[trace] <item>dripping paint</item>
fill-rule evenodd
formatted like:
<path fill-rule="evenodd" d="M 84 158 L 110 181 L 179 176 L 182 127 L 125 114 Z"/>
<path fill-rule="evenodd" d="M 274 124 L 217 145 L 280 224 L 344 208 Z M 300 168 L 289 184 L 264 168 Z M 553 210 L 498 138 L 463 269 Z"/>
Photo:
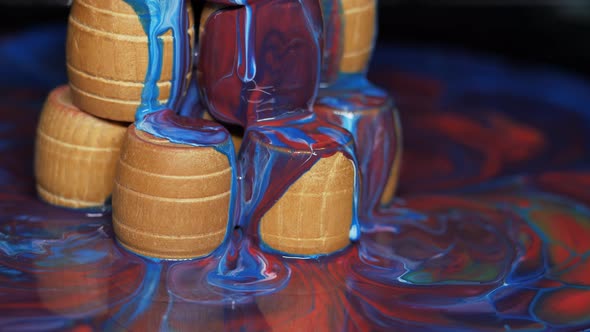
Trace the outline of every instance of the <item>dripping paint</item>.
<path fill-rule="evenodd" d="M 265 329 L 411 331 L 582 331 L 590 328 L 589 242 L 590 234 L 590 115 L 588 111 L 590 84 L 557 72 L 531 68 L 523 70 L 502 62 L 438 49 L 379 48 L 368 78 L 394 96 L 405 127 L 405 153 L 398 199 L 382 210 L 378 226 L 366 229 L 359 242 L 332 256 L 303 260 L 285 259 L 274 253 L 263 253 L 266 275 L 277 283 L 252 284 L 249 291 L 210 284 L 210 272 L 219 266 L 216 256 L 185 262 L 160 262 L 134 255 L 118 247 L 113 237 L 110 215 L 60 209 L 44 204 L 35 197 L 31 165 L 36 117 L 46 93 L 54 86 L 43 82 L 66 81 L 53 67 L 42 65 L 64 56 L 50 47 L 37 53 L 40 73 L 21 73 L 18 66 L 2 67 L 14 77 L 27 77 L 18 85 L 0 77 L 1 86 L 11 92 L 1 97 L 0 152 L 9 157 L 0 159 L 0 330 L 71 331 L 116 329 L 145 330 L 239 329 L 256 331 Z M 28 40 L 63 42 L 64 28 L 34 30 L 10 40 L 10 45 L 21 43 L 28 54 L 34 44 Z M 18 59 L 19 49 L 6 47 L 8 42 L 0 41 L 0 52 L 8 59 Z"/>

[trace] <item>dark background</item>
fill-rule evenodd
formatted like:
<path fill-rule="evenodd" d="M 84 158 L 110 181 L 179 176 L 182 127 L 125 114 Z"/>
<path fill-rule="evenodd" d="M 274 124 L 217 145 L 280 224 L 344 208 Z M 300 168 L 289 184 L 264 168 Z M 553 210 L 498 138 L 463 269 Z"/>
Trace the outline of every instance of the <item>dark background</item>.
<path fill-rule="evenodd" d="M 379 42 L 409 45 L 423 45 L 455 48 L 507 58 L 514 62 L 535 65 L 546 65 L 590 78 L 590 0 L 430 0 L 381 0 L 379 16 Z M 34 25 L 53 22 L 59 24 L 66 24 L 68 13 L 67 0 L 0 0 L 0 34 L 11 34 Z"/>

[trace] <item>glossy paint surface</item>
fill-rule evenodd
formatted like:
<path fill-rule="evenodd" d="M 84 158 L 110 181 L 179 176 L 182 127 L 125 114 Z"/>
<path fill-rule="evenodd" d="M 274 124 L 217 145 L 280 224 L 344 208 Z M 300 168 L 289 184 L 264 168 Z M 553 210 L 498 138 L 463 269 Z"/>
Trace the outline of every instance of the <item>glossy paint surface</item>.
<path fill-rule="evenodd" d="M 238 7 L 234 6 L 216 12 L 209 17 L 204 27 L 204 32 L 199 43 L 198 82 L 204 97 L 203 101 L 213 116 L 224 122 L 236 124 L 245 127 L 257 122 L 309 111 L 315 100 L 320 77 L 322 37 L 322 18 L 319 3 L 315 0 L 289 0 L 257 1 L 217 0 L 227 5 L 244 4 Z"/>
<path fill-rule="evenodd" d="M 220 287 L 231 289 L 249 287 L 266 293 L 268 286 L 261 285 L 275 281 L 259 248 L 266 245 L 259 240 L 260 218 L 281 198 L 282 194 L 319 160 L 341 152 L 357 166 L 352 137 L 347 131 L 316 118 L 311 109 L 318 86 L 318 77 L 320 69 L 321 19 L 319 3 L 312 1 L 288 1 L 230 2 L 242 5 L 214 13 L 207 21 L 199 54 L 198 72 L 203 79 L 202 93 L 205 101 L 231 100 L 231 96 L 240 93 L 236 106 L 229 111 L 237 118 L 246 118 L 246 133 L 237 163 L 229 136 L 222 126 L 200 119 L 191 119 L 180 115 L 191 109 L 190 101 L 194 101 L 193 109 L 199 107 L 195 81 L 191 82 L 189 94 L 181 107 L 171 98 L 167 105 L 158 105 L 157 82 L 164 58 L 159 37 L 168 31 L 175 37 L 174 54 L 183 54 L 188 52 L 188 38 L 184 32 L 188 19 L 183 5 L 172 5 L 160 0 L 126 0 L 133 6 L 148 36 L 149 62 L 142 101 L 136 113 L 136 128 L 175 143 L 214 148 L 227 156 L 232 172 L 231 206 L 228 213 L 228 235 L 218 252 L 222 252 L 217 270 L 211 274 L 210 281 Z M 359 182 L 355 174 L 351 220 L 344 221 L 348 225 L 351 242 L 359 239 L 358 204 Z M 188 58 L 175 56 L 173 77 L 183 77 L 188 63 L 178 63 L 177 58 Z M 229 72 L 235 72 L 233 84 L 224 85 L 223 96 L 215 92 L 230 77 Z M 223 117 L 213 103 L 205 103 L 210 113 Z M 173 83 L 173 91 L 180 95 L 183 90 L 176 79 Z M 270 90 L 266 91 L 257 86 L 257 81 L 268 85 Z M 243 85 L 256 85 L 244 95 Z M 219 58 L 234 59 L 229 67 Z M 275 15 L 279 13 L 292 20 L 282 21 Z M 281 52 L 288 58 L 267 57 Z M 295 150 L 298 154 L 284 153 L 281 149 Z M 304 104 L 299 105 L 291 100 L 301 100 Z M 215 76 L 224 70 L 229 71 L 221 76 Z M 235 226 L 236 236 L 229 235 Z M 222 135 L 226 141 L 215 139 Z M 285 72 L 286 67 L 296 71 Z M 269 38 L 276 42 L 266 43 Z M 236 49 L 227 46 L 236 44 Z M 265 251 L 274 251 L 268 246 Z M 224 24 L 214 24 L 221 20 Z"/>
<path fill-rule="evenodd" d="M 35 198 L 32 158 L 36 121 L 41 104 L 51 88 L 66 81 L 62 53 L 50 44 L 63 43 L 64 27 L 45 28 L 0 40 L 0 55 L 7 60 L 6 76 L 0 77 L 0 151 L 4 157 L 0 159 L 0 331 L 178 330 L 281 330 L 468 331 L 579 331 L 590 328 L 590 240 L 590 138 L 590 83 L 561 73 L 537 68 L 519 68 L 491 59 L 436 49 L 379 48 L 369 78 L 395 97 L 405 129 L 405 153 L 398 198 L 387 208 L 374 228 L 363 233 L 358 243 L 333 256 L 306 260 L 287 259 L 276 254 L 262 253 L 266 277 L 276 281 L 240 289 L 221 288 L 212 283 L 212 272 L 219 268 L 219 253 L 206 259 L 180 262 L 158 262 L 130 254 L 115 243 L 109 214 L 94 214 L 51 207 Z"/>
<path fill-rule="evenodd" d="M 123 0 L 134 9 L 142 25 L 147 37 L 149 55 L 145 80 L 141 98 L 141 102 L 136 113 L 136 120 L 141 121 L 145 115 L 165 109 L 171 109 L 176 110 L 185 90 L 186 81 L 185 76 L 192 68 L 190 68 L 190 38 L 187 32 L 189 25 L 189 20 L 186 14 L 186 1 L 151 0 Z M 165 105 L 160 105 L 159 98 L 159 90 L 157 84 L 162 73 L 164 58 L 164 47 L 161 37 L 170 32 L 173 39 L 173 65 L 170 97 Z"/>
<path fill-rule="evenodd" d="M 314 109 L 319 118 L 332 124 L 342 127 L 351 133 L 354 139 L 357 156 L 359 170 L 362 180 L 359 193 L 359 213 L 362 219 L 366 219 L 366 227 L 380 214 L 380 209 L 385 205 L 390 203 L 391 198 L 384 198 L 390 181 L 397 181 L 398 174 L 391 174 L 399 171 L 399 166 L 402 150 L 402 133 L 399 115 L 392 97 L 388 93 L 367 80 L 364 73 L 356 75 L 341 75 L 341 80 L 333 85 L 320 89 L 319 96 Z"/>
<path fill-rule="evenodd" d="M 218 1 L 231 6 L 212 13 L 203 24 L 197 66 L 198 82 L 204 104 L 212 115 L 220 120 L 245 127 L 245 136 L 237 160 L 238 190 L 231 198 L 237 202 L 236 213 L 231 221 L 237 229 L 235 238 L 220 248 L 224 251 L 218 270 L 211 277 L 215 285 L 231 289 L 249 287 L 252 291 L 266 292 L 268 287 L 261 284 L 274 281 L 261 248 L 268 252 L 276 252 L 260 240 L 261 219 L 292 185 L 321 159 L 329 157 L 340 151 L 351 161 L 355 167 L 352 218 L 342 222 L 350 226 L 349 237 L 352 242 L 359 239 L 358 205 L 360 188 L 357 159 L 352 136 L 340 127 L 318 118 L 312 111 L 319 85 L 323 40 L 320 2 L 313 0 L 242 1 Z"/>
<path fill-rule="evenodd" d="M 359 173 L 362 179 L 358 195 L 359 205 L 358 209 L 362 226 L 366 229 L 371 229 L 379 216 L 384 205 L 390 204 L 397 188 L 402 150 L 402 127 L 394 99 L 387 92 L 367 80 L 368 64 L 357 69 L 353 72 L 342 72 L 341 64 L 345 57 L 344 51 L 346 43 L 357 42 L 363 39 L 370 42 L 370 48 L 354 51 L 359 52 L 367 51 L 372 54 L 376 37 L 376 29 L 371 30 L 373 34 L 363 35 L 358 29 L 366 24 L 376 26 L 376 18 L 372 16 L 355 17 L 355 14 L 376 6 L 376 0 L 370 1 L 359 6 L 359 2 L 344 0 L 321 0 L 325 35 L 325 40 L 322 59 L 321 83 L 314 109 L 319 118 L 345 129 L 352 134 L 355 144 Z M 383 217 L 389 218 L 386 212 Z"/>

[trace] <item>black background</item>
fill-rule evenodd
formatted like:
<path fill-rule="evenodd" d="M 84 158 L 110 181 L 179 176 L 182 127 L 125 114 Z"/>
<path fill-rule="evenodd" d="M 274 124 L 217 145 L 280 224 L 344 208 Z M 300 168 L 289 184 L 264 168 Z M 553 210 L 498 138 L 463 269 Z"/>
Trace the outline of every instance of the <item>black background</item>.
<path fill-rule="evenodd" d="M 547 65 L 590 78 L 590 0 L 533 0 L 529 1 L 509 0 L 434 0 L 430 1 L 418 0 L 381 0 L 379 4 L 379 42 L 409 45 L 424 45 L 455 48 L 507 58 L 513 61 L 536 65 Z M 0 0 L 0 34 L 11 34 L 38 24 L 50 23 L 65 24 L 67 20 L 68 8 L 64 5 L 69 0 Z M 197 8 L 201 1 L 195 1 Z"/>

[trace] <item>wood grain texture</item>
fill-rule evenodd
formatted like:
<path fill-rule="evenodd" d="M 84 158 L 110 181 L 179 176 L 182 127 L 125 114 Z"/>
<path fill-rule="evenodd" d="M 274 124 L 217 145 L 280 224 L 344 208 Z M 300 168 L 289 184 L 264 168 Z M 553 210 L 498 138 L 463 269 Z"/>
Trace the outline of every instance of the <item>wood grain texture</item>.
<path fill-rule="evenodd" d="M 344 107 L 323 104 L 319 103 L 314 106 L 314 110 L 319 118 L 350 131 L 354 135 L 357 157 L 359 162 L 362 181 L 360 197 L 361 201 L 361 214 L 391 203 L 397 190 L 402 158 L 403 147 L 402 128 L 398 110 L 392 106 L 389 97 L 378 101 L 373 99 L 371 104 L 360 102 L 370 100 L 361 91 L 356 94 L 343 95 L 352 100 L 357 100 L 356 104 L 348 104 Z M 347 121 L 343 119 L 354 119 L 354 121 Z"/>
<path fill-rule="evenodd" d="M 132 122 L 137 108 L 140 102 L 148 65 L 148 39 L 139 19 L 131 7 L 122 0 L 75 0 L 72 5 L 69 20 L 66 47 L 66 63 L 74 104 L 85 111 L 99 117 L 121 121 Z M 170 96 L 173 65 L 173 38 L 170 32 L 161 38 L 164 46 L 162 72 L 158 83 L 160 102 L 165 103 Z M 191 41 L 190 55 L 194 46 L 194 23 L 191 2 L 187 2 L 190 21 L 189 34 Z M 192 74 L 190 69 L 186 71 L 187 86 Z"/>
<path fill-rule="evenodd" d="M 262 217 L 260 232 L 263 242 L 277 250 L 291 254 L 306 255 L 326 254 L 345 248 L 349 243 L 349 235 L 352 219 L 354 182 L 354 176 L 355 172 L 353 163 L 340 152 L 330 157 L 319 160 L 312 168 L 293 184 L 271 209 Z"/>
<path fill-rule="evenodd" d="M 37 190 L 40 197 L 51 204 L 74 208 L 98 207 L 103 205 L 112 192 L 116 164 L 126 130 L 125 125 L 100 119 L 85 113 L 72 105 L 70 88 L 66 86 L 56 88 L 50 94 L 42 111 L 37 131 L 35 154 L 35 175 L 37 183 Z"/>
<path fill-rule="evenodd" d="M 185 259 L 207 255 L 220 245 L 226 233 L 231 192 L 231 169 L 227 157 L 211 147 L 204 148 L 172 143 L 138 130 L 132 125 L 128 131 L 118 164 L 113 195 L 113 223 L 115 232 L 120 243 L 132 251 L 146 256 L 169 259 Z"/>
<path fill-rule="evenodd" d="M 365 71 L 367 67 L 374 48 L 374 41 L 376 33 L 376 0 L 341 0 L 344 19 L 344 49 L 340 66 L 340 70 L 345 73 L 355 73 Z"/>

